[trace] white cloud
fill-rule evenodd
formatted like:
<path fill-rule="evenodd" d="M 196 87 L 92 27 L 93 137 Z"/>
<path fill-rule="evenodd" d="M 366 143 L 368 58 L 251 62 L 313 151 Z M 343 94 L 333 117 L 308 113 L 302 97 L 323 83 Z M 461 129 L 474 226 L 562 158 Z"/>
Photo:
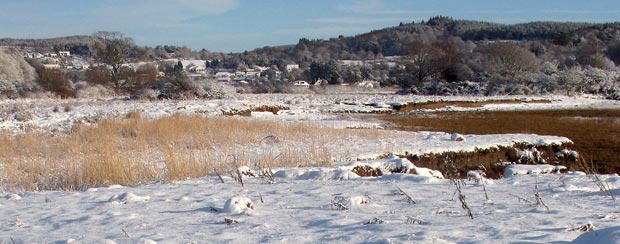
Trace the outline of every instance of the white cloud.
<path fill-rule="evenodd" d="M 436 12 L 432 10 L 424 10 L 402 9 L 390 9 L 386 6 L 390 5 L 385 3 L 387 2 L 383 0 L 355 0 L 345 3 L 341 4 L 337 6 L 337 9 L 341 11 L 362 14 L 387 15 L 394 15 L 417 14 L 430 14 Z"/>
<path fill-rule="evenodd" d="M 342 4 L 338 6 L 339 11 L 340 10 L 347 11 L 357 13 L 366 13 L 374 11 L 380 9 L 384 8 L 384 4 L 383 1 L 379 0 L 356 0 L 358 1 L 353 1 L 348 4 Z"/>
<path fill-rule="evenodd" d="M 553 10 L 545 10 L 541 11 L 544 13 L 565 14 L 572 14 L 587 15 L 608 14 L 620 14 L 620 10 L 563 10 L 555 9 Z"/>
<path fill-rule="evenodd" d="M 147 3 L 136 1 L 128 1 L 122 4 L 114 4 L 104 5 L 107 6 L 101 10 L 103 11 L 110 12 L 112 11 L 120 13 L 128 13 L 140 15 L 149 15 L 170 14 L 174 15 L 179 14 L 195 15 L 196 14 L 204 15 L 213 14 L 220 14 L 225 13 L 238 7 L 239 5 L 239 0 L 178 0 L 174 1 L 162 0 L 152 0 Z"/>
<path fill-rule="evenodd" d="M 339 17 L 335 18 L 323 18 L 309 19 L 306 21 L 318 23 L 333 24 L 366 24 L 387 23 L 392 22 L 397 23 L 403 20 L 401 19 L 403 18 L 358 18 L 342 17 Z"/>
<path fill-rule="evenodd" d="M 80 14 L 86 19 L 84 20 L 95 26 L 119 26 L 123 27 L 139 28 L 147 26 L 170 27 L 178 26 L 187 24 L 184 20 L 191 18 L 196 18 L 202 16 L 226 13 L 239 7 L 239 0 L 179 0 L 175 1 L 159 0 L 155 0 L 145 4 L 144 2 L 132 1 L 128 1 L 121 4 L 106 4 L 104 0 L 100 8 L 86 10 Z"/>
<path fill-rule="evenodd" d="M 376 14 L 393 15 L 398 15 L 417 14 L 432 14 L 437 12 L 438 11 L 430 10 L 376 10 L 372 13 Z"/>
<path fill-rule="evenodd" d="M 178 4 L 182 7 L 184 11 L 190 11 L 204 15 L 209 14 L 222 14 L 237 8 L 239 5 L 239 0 L 178 0 L 171 3 L 170 1 L 164 1 L 165 3 L 172 4 Z"/>
<path fill-rule="evenodd" d="M 354 27 L 348 26 L 323 26 L 325 27 L 307 28 L 281 29 L 274 32 L 280 34 L 294 36 L 299 38 L 303 37 L 308 38 L 330 38 L 335 37 L 339 35 L 351 35 L 363 33 L 370 31 L 367 26 Z"/>

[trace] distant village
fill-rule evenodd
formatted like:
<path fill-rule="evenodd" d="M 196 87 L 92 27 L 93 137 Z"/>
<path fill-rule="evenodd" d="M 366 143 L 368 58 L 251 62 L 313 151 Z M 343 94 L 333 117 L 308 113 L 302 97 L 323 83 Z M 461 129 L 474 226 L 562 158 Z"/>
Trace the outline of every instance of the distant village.
<path fill-rule="evenodd" d="M 293 74 L 301 74 L 303 71 L 299 64 L 291 63 L 285 65 L 285 69 L 282 71 L 269 67 L 254 65 L 244 68 L 237 69 L 217 68 L 210 68 L 211 64 L 214 60 L 168 58 L 155 61 L 143 62 L 131 62 L 123 64 L 121 67 L 129 67 L 135 70 L 144 65 L 150 65 L 154 67 L 159 71 L 158 76 L 162 77 L 167 75 L 158 67 L 162 65 L 176 65 L 180 62 L 188 76 L 194 79 L 208 79 L 227 83 L 233 85 L 245 85 L 267 79 L 265 75 L 268 71 L 270 75 L 268 80 L 276 82 L 288 83 L 294 86 L 308 88 L 312 85 L 324 85 L 328 83 L 326 80 L 320 80 L 313 82 L 309 82 L 305 80 L 297 80 Z M 42 53 L 38 52 L 33 48 L 27 47 L 9 47 L 17 50 L 20 55 L 25 58 L 33 59 L 40 63 L 47 69 L 60 69 L 67 72 L 74 71 L 85 71 L 92 67 L 105 66 L 106 64 L 100 63 L 89 57 L 84 57 L 73 54 L 69 51 L 46 52 Z M 386 65 L 390 67 L 398 66 L 396 59 L 399 57 L 394 56 L 373 60 L 339 60 L 338 65 L 345 66 Z M 357 83 L 358 86 L 370 88 L 376 88 L 380 86 L 380 82 L 368 78 Z M 285 72 L 286 76 L 282 76 Z"/>

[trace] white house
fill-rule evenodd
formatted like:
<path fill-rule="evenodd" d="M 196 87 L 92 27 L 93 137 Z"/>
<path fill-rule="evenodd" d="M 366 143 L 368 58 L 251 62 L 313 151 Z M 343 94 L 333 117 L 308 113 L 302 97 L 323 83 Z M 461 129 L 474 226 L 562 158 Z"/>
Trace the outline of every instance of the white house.
<path fill-rule="evenodd" d="M 270 67 L 261 66 L 257 65 L 253 65 L 252 68 L 252 69 L 256 70 L 260 72 L 263 72 L 270 69 Z"/>
<path fill-rule="evenodd" d="M 309 88 L 310 85 L 306 81 L 300 80 L 299 81 L 295 81 L 293 85 L 296 86 L 302 87 Z"/>
<path fill-rule="evenodd" d="M 70 55 L 70 51 L 60 51 L 58 52 L 59 56 L 64 57 L 70 57 L 71 53 Z"/>
<path fill-rule="evenodd" d="M 369 88 L 378 88 L 380 87 L 380 83 L 378 81 L 372 80 L 364 80 L 356 84 L 360 87 Z"/>
<path fill-rule="evenodd" d="M 204 67 L 198 66 L 191 66 L 187 69 L 191 72 L 197 74 L 204 74 L 206 73 L 206 69 Z"/>
<path fill-rule="evenodd" d="M 234 73 L 224 72 L 217 72 L 215 75 L 217 81 L 226 82 L 230 82 L 232 77 L 236 76 L 235 75 Z"/>
<path fill-rule="evenodd" d="M 59 69 L 61 68 L 59 64 L 43 64 L 44 68 L 47 69 Z"/>
<path fill-rule="evenodd" d="M 57 58 L 58 56 L 58 54 L 54 53 L 45 53 L 45 56 L 51 58 Z"/>
<path fill-rule="evenodd" d="M 261 72 L 253 69 L 247 69 L 245 73 L 245 77 L 251 79 L 256 78 L 260 78 L 261 74 L 259 73 Z"/>
<path fill-rule="evenodd" d="M 299 69 L 300 68 L 298 64 L 287 64 L 286 67 L 287 72 L 289 72 L 289 73 L 294 70 L 297 69 Z"/>

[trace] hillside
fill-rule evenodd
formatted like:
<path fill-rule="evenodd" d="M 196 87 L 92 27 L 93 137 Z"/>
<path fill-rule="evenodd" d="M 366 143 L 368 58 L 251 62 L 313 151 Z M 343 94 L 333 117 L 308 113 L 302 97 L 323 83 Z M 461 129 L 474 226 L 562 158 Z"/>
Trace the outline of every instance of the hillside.
<path fill-rule="evenodd" d="M 350 37 L 340 36 L 326 40 L 311 40 L 303 37 L 294 45 L 266 47 L 240 53 L 223 54 L 205 50 L 195 51 L 185 47 L 170 46 L 142 47 L 120 33 L 112 33 L 124 38 L 117 40 L 124 45 L 115 69 L 98 71 L 82 70 L 72 73 L 72 83 L 80 81 L 107 86 L 120 94 L 133 94 L 145 88 L 154 94 L 166 93 L 165 97 L 182 97 L 178 93 L 189 93 L 200 97 L 204 93 L 194 84 L 185 84 L 187 77 L 176 71 L 183 69 L 190 73 L 189 67 L 179 67 L 175 70 L 174 64 L 164 60 L 188 59 L 195 60 L 204 70 L 194 76 L 215 81 L 217 72 L 226 71 L 228 81 L 237 81 L 234 85 L 246 86 L 245 92 L 287 92 L 290 81 L 306 81 L 311 84 L 368 84 L 386 86 L 398 86 L 408 93 L 441 95 L 556 94 L 590 93 L 620 99 L 619 79 L 620 49 L 620 23 L 535 22 L 511 25 L 467 20 L 455 20 L 448 17 L 439 16 L 417 23 L 407 23 Z M 97 54 L 95 44 L 115 44 L 94 35 L 36 40 L 0 39 L 0 45 L 31 49 L 39 52 L 67 50 L 80 59 L 103 61 Z M 139 63 L 144 61 L 155 61 L 161 65 L 139 72 L 125 70 L 123 75 L 118 72 L 122 63 Z M 168 74 L 165 78 L 155 79 L 157 72 Z M 125 87 L 121 87 L 121 80 L 131 82 Z M 63 88 L 63 97 L 72 92 Z M 239 75 L 235 72 L 247 72 L 253 75 Z M 106 50 L 122 50 L 111 46 Z M 50 87 L 44 80 L 43 87 Z"/>
<path fill-rule="evenodd" d="M 588 36 L 594 36 L 603 42 L 607 42 L 620 39 L 620 23 L 593 23 L 571 22 L 532 22 L 512 25 L 470 20 L 455 20 L 448 17 L 438 16 L 422 22 L 402 23 L 398 26 L 391 27 L 349 37 L 339 36 L 328 40 L 300 38 L 299 43 L 282 46 L 271 46 L 259 48 L 241 53 L 231 53 L 230 55 L 239 55 L 248 61 L 252 60 L 256 62 L 267 59 L 280 59 L 301 62 L 307 59 L 322 61 L 333 59 L 347 59 L 366 58 L 378 55 L 387 56 L 407 55 L 407 44 L 417 39 L 432 41 L 446 39 L 450 37 L 457 37 L 465 41 L 504 40 L 549 42 L 563 46 L 580 44 Z M 67 50 L 77 53 L 90 54 L 89 49 L 95 39 L 91 36 L 79 35 L 73 36 L 44 39 L 22 39 L 6 38 L 0 39 L 0 46 L 9 46 L 32 47 L 48 50 Z M 181 47 L 164 46 L 166 50 L 172 52 Z"/>
<path fill-rule="evenodd" d="M 303 62 L 307 60 L 325 61 L 332 59 L 371 59 L 377 56 L 397 56 L 406 55 L 408 51 L 407 44 L 419 39 L 431 42 L 456 37 L 465 41 L 504 40 L 545 42 L 561 46 L 572 46 L 580 44 L 588 36 L 593 36 L 604 42 L 616 41 L 620 39 L 620 23 L 584 23 L 562 22 L 537 22 L 509 25 L 487 22 L 464 20 L 454 20 L 448 17 L 434 17 L 425 22 L 413 23 L 402 23 L 398 26 L 377 30 L 351 37 L 339 37 L 326 40 L 309 40 L 303 37 L 296 45 L 260 48 L 240 55 L 251 62 L 257 62 L 261 60 L 252 60 L 252 57 L 269 57 L 273 59 L 284 59 L 297 62 Z"/>
<path fill-rule="evenodd" d="M 77 36 L 73 36 L 63 37 L 44 39 L 22 39 L 6 38 L 0 39 L 0 46 L 27 47 L 33 48 L 37 51 L 42 52 L 49 52 L 53 51 L 66 50 L 78 55 L 91 55 L 90 48 L 95 39 L 91 36 L 79 35 Z"/>

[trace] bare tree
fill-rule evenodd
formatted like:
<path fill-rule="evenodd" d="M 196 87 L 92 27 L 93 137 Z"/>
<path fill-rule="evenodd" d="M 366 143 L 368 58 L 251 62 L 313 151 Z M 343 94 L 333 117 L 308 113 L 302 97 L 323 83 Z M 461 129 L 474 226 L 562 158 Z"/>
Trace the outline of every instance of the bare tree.
<path fill-rule="evenodd" d="M 520 73 L 535 71 L 536 69 L 536 58 L 534 54 L 528 50 L 524 49 L 513 43 L 507 42 L 494 42 L 480 48 L 481 53 L 485 54 L 483 63 L 485 63 L 488 70 L 497 73 L 503 76 L 512 77 Z"/>
<path fill-rule="evenodd" d="M 440 50 L 432 45 L 420 40 L 414 40 L 409 46 L 407 58 L 408 60 L 406 64 L 407 71 L 412 74 L 415 81 L 418 82 L 422 82 L 436 75 L 440 69 L 441 58 L 442 54 Z"/>
<path fill-rule="evenodd" d="M 126 37 L 120 32 L 114 32 L 100 31 L 93 34 L 95 41 L 93 48 L 95 52 L 94 56 L 96 60 L 105 64 L 111 66 L 111 79 L 117 92 L 121 86 L 121 82 L 118 76 L 120 71 L 120 66 L 124 63 L 128 53 L 133 45 L 133 39 Z"/>

